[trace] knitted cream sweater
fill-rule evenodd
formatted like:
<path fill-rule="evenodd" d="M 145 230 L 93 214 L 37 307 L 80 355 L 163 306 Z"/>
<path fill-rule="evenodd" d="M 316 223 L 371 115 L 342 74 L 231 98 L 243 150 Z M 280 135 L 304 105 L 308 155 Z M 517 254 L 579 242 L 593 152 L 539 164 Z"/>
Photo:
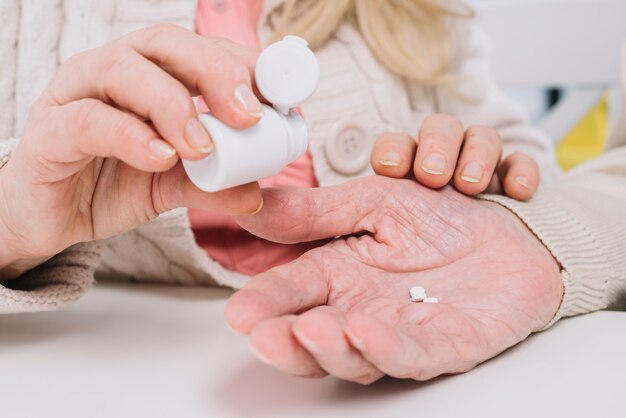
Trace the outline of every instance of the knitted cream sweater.
<path fill-rule="evenodd" d="M 324 186 L 371 174 L 369 167 L 328 151 L 347 129 L 356 132 L 361 152 L 368 153 L 376 136 L 386 130 L 416 132 L 424 117 L 436 111 L 456 115 L 466 124 L 484 124 L 496 127 L 503 136 L 505 155 L 519 149 L 533 156 L 541 165 L 544 186 L 532 202 L 520 203 L 498 196 L 483 197 L 508 207 L 526 221 L 564 266 L 565 297 L 556 318 L 601 309 L 616 301 L 620 291 L 626 290 L 626 246 L 620 214 L 626 209 L 626 149 L 614 152 L 555 183 L 558 174 L 549 139 L 527 125 L 520 109 L 504 97 L 494 84 L 488 66 L 488 47 L 480 32 L 470 25 L 454 29 L 458 55 L 455 67 L 462 95 L 473 100 L 461 100 L 443 90 L 409 83 L 385 70 L 373 57 L 356 31 L 346 24 L 318 54 L 321 68 L 321 84 L 315 95 L 302 109 L 311 131 L 311 151 L 319 183 Z M 59 64 L 73 54 L 91 48 L 136 29 L 162 22 L 173 22 L 192 30 L 196 0 L 52 0 L 44 2 L 33 0 L 0 0 L 0 11 L 3 21 L 0 34 L 0 167 L 6 162 L 24 126 L 30 106 L 52 77 Z M 248 278 L 221 267 L 196 246 L 185 209 L 165 214 L 152 222 L 120 236 L 99 242 L 77 244 L 15 280 L 0 285 L 0 312 L 18 312 L 56 309 L 80 297 L 91 286 L 95 273 L 99 278 L 191 284 L 217 284 L 239 288 Z M 266 40 L 270 32 L 266 16 L 282 0 L 266 0 L 259 28 L 260 40 Z M 626 141 L 626 135 L 616 135 L 615 145 Z"/>

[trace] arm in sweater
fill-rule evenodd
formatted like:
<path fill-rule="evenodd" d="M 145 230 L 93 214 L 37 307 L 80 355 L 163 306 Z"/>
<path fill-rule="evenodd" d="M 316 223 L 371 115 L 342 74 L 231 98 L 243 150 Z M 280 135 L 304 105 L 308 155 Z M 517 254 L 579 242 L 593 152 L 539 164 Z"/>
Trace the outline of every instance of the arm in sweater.
<path fill-rule="evenodd" d="M 91 286 L 95 270 L 100 261 L 100 252 L 98 243 L 92 242 L 78 244 L 51 258 L 29 271 L 12 280 L 3 280 L 0 276 L 0 314 L 8 313 L 55 310 L 76 300 Z M 12 149 L 18 142 L 14 140 L 0 141 L 0 168 L 8 161 Z"/>
<path fill-rule="evenodd" d="M 623 217 L 626 212 L 626 146 L 609 152 L 601 157 L 574 170 L 553 185 L 542 188 L 530 202 L 519 202 L 500 196 L 483 196 L 483 198 L 502 204 L 520 217 L 548 248 L 563 267 L 564 295 L 560 308 L 552 322 L 564 317 L 573 316 L 607 308 L 623 309 L 626 295 L 626 224 Z"/>
<path fill-rule="evenodd" d="M 518 202 L 499 196 L 484 196 L 483 198 L 500 203 L 514 212 L 532 229 L 561 264 L 564 292 L 562 303 L 552 323 L 561 318 L 591 312 L 602 309 L 626 309 L 626 224 L 623 217 L 626 212 L 626 112 L 617 122 L 608 146 L 614 148 L 600 157 L 578 167 L 571 171 L 555 184 L 541 189 L 531 201 L 524 203 Z M 626 100 L 626 44 L 622 52 L 622 98 Z"/>
<path fill-rule="evenodd" d="M 235 127 L 246 128 L 259 119 L 260 102 L 253 97 L 246 75 L 255 52 L 242 53 L 237 46 L 220 43 L 220 47 L 206 48 L 219 42 L 204 38 L 172 25 L 152 27 L 134 32 L 117 41 L 66 60 L 31 110 L 22 133 L 20 118 L 16 116 L 12 121 L 14 135 L 22 138 L 8 165 L 3 169 L 0 184 L 5 204 L 0 207 L 6 245 L 0 249 L 0 282 L 8 289 L 31 289 L 44 275 L 39 270 L 47 265 L 40 262 L 79 242 L 95 241 L 118 235 L 156 218 L 160 214 L 178 207 L 201 207 L 215 211 L 252 213 L 260 206 L 261 192 L 255 183 L 207 195 L 194 187 L 176 164 L 178 158 L 201 158 L 211 140 L 198 123 L 191 96 L 197 86 L 192 86 L 193 72 L 184 65 L 186 57 L 179 54 L 177 37 L 199 50 L 198 58 L 213 62 L 216 57 L 224 58 L 229 71 L 206 72 L 206 66 L 200 66 L 214 97 L 228 97 L 211 107 L 215 113 Z M 159 81 L 158 93 L 140 88 L 132 92 L 133 79 L 139 71 L 146 80 L 151 77 Z M 112 57 L 132 60 L 135 71 L 117 71 L 109 65 Z M 78 271 L 83 264 L 69 260 L 67 267 L 80 267 L 75 271 L 91 283 L 94 267 L 89 262 L 89 278 Z M 119 105 L 143 117 L 135 118 L 106 102 L 113 95 Z M 169 74 L 148 63 L 155 55 L 170 70 Z M 96 70 L 85 77 L 75 77 L 85 65 L 93 65 Z M 250 96 L 244 106 L 232 91 L 248 91 Z M 143 121 L 147 116 L 146 111 L 164 139 L 155 138 L 155 130 Z M 5 310 L 10 312 L 14 304 L 8 295 Z M 95 86 L 106 78 L 106 92 Z M 58 306 L 63 303 L 55 295 L 47 294 Z M 166 94 L 171 100 L 164 102 L 158 94 Z M 15 103 L 7 101 L 6 108 L 16 108 Z M 237 54 L 228 53 L 227 48 L 237 49 Z M 155 37 L 169 41 L 156 43 Z M 38 309 L 47 309 L 46 301 Z M 180 73 L 173 68 L 187 68 Z M 93 98 L 94 91 L 102 94 Z M 136 262 L 141 270 L 141 259 Z"/>

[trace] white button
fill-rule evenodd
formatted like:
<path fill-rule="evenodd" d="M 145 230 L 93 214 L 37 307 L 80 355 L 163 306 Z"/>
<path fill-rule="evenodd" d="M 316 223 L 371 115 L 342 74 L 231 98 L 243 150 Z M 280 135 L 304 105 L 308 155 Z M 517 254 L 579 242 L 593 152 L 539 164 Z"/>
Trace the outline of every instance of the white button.
<path fill-rule="evenodd" d="M 345 175 L 352 175 L 360 172 L 368 166 L 370 160 L 371 144 L 366 130 L 358 124 L 350 122 L 338 122 L 332 129 L 325 143 L 325 150 L 326 156 L 331 167 L 336 171 Z"/>
<path fill-rule="evenodd" d="M 227 0 L 212 0 L 211 4 L 214 11 L 221 13 L 225 12 L 227 7 Z"/>

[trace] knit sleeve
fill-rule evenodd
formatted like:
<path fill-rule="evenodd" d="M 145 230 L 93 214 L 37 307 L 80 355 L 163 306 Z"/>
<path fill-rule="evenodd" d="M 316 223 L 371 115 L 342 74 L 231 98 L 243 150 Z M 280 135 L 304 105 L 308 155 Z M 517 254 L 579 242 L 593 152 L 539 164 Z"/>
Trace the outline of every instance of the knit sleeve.
<path fill-rule="evenodd" d="M 453 66 L 453 86 L 437 88 L 438 112 L 457 116 L 466 126 L 477 125 L 485 125 L 495 128 L 499 133 L 503 142 L 503 158 L 515 152 L 522 152 L 533 158 L 540 165 L 542 184 L 549 184 L 556 180 L 561 173 L 555 158 L 553 143 L 547 135 L 530 125 L 526 114 L 522 107 L 507 97 L 497 84 L 492 70 L 490 42 L 486 35 L 473 23 L 460 26 L 451 32 L 455 35 L 455 58 Z"/>
<path fill-rule="evenodd" d="M 626 146 L 607 153 L 601 157 L 575 169 L 553 185 L 540 189 L 531 201 L 519 202 L 501 196 L 485 195 L 481 198 L 499 203 L 519 216 L 545 245 L 562 266 L 562 277 L 564 285 L 564 294 L 559 310 L 549 326 L 561 318 L 587 313 L 607 308 L 623 310 L 626 306 L 626 224 L 624 218 L 626 211 Z"/>
<path fill-rule="evenodd" d="M 100 261 L 100 248 L 97 242 L 76 244 L 17 278 L 0 284 L 0 313 L 10 313 L 44 311 L 54 310 L 64 306 L 76 300 L 86 292 L 93 282 L 94 272 Z M 9 160 L 11 152 L 17 144 L 17 139 L 0 141 L 0 169 Z"/>

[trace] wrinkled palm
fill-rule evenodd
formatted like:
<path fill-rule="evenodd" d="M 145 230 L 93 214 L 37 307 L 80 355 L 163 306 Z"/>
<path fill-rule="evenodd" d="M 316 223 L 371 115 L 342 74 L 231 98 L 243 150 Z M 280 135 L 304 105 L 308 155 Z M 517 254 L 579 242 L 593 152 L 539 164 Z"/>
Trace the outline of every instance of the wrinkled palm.
<path fill-rule="evenodd" d="M 265 208 L 259 215 L 240 219 L 241 225 L 252 232 L 274 241 L 295 242 L 342 236 L 325 245 L 308 252 L 295 261 L 257 276 L 231 299 L 227 311 L 228 322 L 238 331 L 252 334 L 252 347 L 263 360 L 286 372 L 307 376 L 318 376 L 329 373 L 345 379 L 367 384 L 385 374 L 422 380 L 442 374 L 466 371 L 522 340 L 548 323 L 557 310 L 562 294 L 559 266 L 544 246 L 516 216 L 499 205 L 466 197 L 450 189 L 430 190 L 411 181 L 369 177 L 332 188 L 309 190 L 270 190 L 265 193 Z M 408 297 L 411 286 L 423 286 L 429 295 L 440 299 L 438 304 L 415 303 Z"/>

